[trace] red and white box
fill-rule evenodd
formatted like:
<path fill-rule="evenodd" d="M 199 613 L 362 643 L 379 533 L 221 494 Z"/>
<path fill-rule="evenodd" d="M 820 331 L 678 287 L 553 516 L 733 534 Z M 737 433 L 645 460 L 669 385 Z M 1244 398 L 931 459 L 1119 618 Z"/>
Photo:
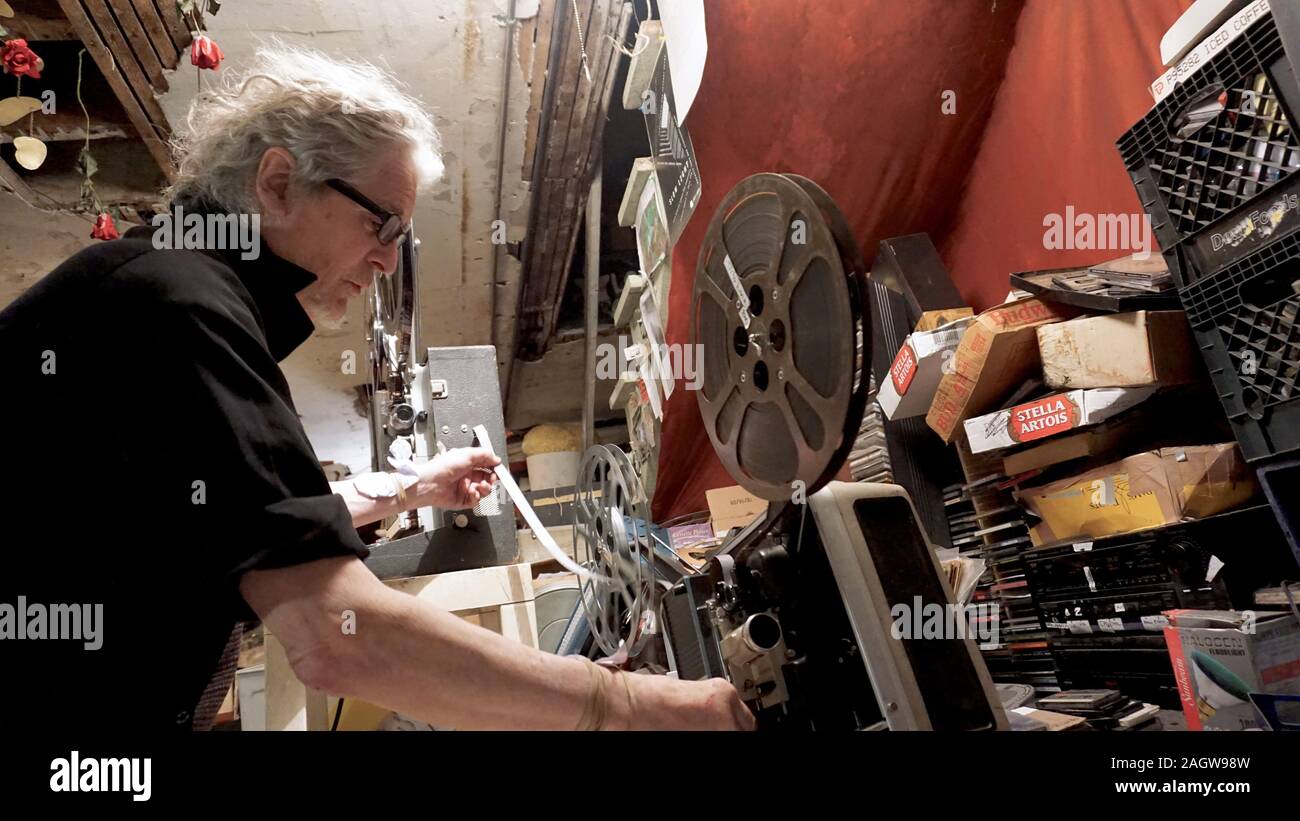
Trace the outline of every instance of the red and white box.
<path fill-rule="evenodd" d="M 973 318 L 963 318 L 930 332 L 914 332 L 907 337 L 897 354 L 886 377 L 878 387 L 877 400 L 886 418 L 893 420 L 925 415 L 929 409 L 941 379 L 959 344 L 966 327 L 972 322 Z"/>
<path fill-rule="evenodd" d="M 1009 408 L 965 420 L 964 424 L 971 451 L 977 453 L 1024 444 L 1099 423 L 1145 400 L 1156 391 L 1156 387 L 1084 389 L 1053 394 Z"/>

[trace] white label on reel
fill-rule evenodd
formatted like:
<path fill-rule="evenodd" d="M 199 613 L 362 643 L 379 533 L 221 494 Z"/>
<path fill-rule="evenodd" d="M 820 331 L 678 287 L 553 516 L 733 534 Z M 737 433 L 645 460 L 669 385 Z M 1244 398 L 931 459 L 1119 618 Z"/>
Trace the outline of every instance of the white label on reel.
<path fill-rule="evenodd" d="M 750 303 L 747 295 L 744 291 L 740 278 L 728 254 L 724 254 L 724 266 L 736 295 L 736 305 L 744 328 L 748 330 L 751 320 L 749 311 Z"/>

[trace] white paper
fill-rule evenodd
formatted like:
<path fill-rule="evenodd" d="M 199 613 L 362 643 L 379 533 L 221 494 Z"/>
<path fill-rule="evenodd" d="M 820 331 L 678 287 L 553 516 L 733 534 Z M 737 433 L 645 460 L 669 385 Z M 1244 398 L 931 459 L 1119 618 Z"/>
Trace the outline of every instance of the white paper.
<path fill-rule="evenodd" d="M 654 369 L 658 372 L 665 401 L 672 395 L 675 381 L 670 363 L 667 359 L 667 351 L 664 341 L 664 333 L 658 310 L 656 288 L 650 283 L 640 296 L 641 321 L 647 340 Z"/>
<path fill-rule="evenodd" d="M 723 264 L 736 296 L 735 303 L 738 310 L 743 327 L 747 330 L 750 324 L 751 318 L 749 312 L 750 301 L 737 272 L 728 254 L 724 253 Z"/>
<path fill-rule="evenodd" d="M 672 81 L 672 88 L 677 108 L 678 125 L 684 124 L 701 82 L 708 49 L 705 17 L 703 0 L 661 0 L 657 5 L 661 18 Z"/>
<path fill-rule="evenodd" d="M 1208 564 L 1206 576 L 1205 578 L 1206 582 L 1212 582 L 1225 563 L 1215 555 L 1212 555 Z"/>
<path fill-rule="evenodd" d="M 1123 630 L 1123 621 L 1119 618 L 1103 618 L 1098 620 L 1098 627 L 1104 632 L 1119 632 Z"/>
<path fill-rule="evenodd" d="M 638 203 L 635 227 L 637 239 L 638 260 L 642 274 L 646 277 L 646 289 L 652 288 L 651 275 L 667 258 L 669 246 L 669 233 L 663 206 L 659 192 L 657 176 L 652 174 L 645 182 Z"/>

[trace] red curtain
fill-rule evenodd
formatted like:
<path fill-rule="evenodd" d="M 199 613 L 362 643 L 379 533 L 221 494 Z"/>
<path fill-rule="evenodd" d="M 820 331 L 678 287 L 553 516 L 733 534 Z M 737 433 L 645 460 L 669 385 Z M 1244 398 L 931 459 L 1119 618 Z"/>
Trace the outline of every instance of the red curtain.
<path fill-rule="evenodd" d="M 937 233 L 952 221 L 955 201 L 993 105 L 1021 3 L 1014 0 L 911 0 L 845 0 L 808 3 L 783 0 L 706 3 L 709 53 L 703 80 L 687 122 L 700 165 L 703 191 L 696 213 L 674 249 L 667 338 L 670 343 L 687 343 L 694 272 L 702 236 L 721 198 L 742 178 L 761 171 L 796 172 L 819 182 L 843 209 L 869 262 L 881 238 L 919 231 Z M 735 484 L 716 458 L 701 422 L 696 396 L 679 385 L 665 409 L 654 510 L 656 520 L 706 508 L 704 490 Z M 945 90 L 955 91 L 956 114 L 942 113 Z"/>
<path fill-rule="evenodd" d="M 869 263 L 883 237 L 930 232 L 964 297 L 979 310 L 1003 299 L 1011 271 L 1089 263 L 1119 255 L 1115 252 L 1045 250 L 1043 217 L 1072 205 L 1077 213 L 1139 213 L 1139 208 L 1114 143 L 1152 104 L 1147 84 L 1160 72 L 1158 41 L 1191 0 L 941 0 L 793 3 L 783 0 L 707 3 L 709 54 L 702 85 L 687 121 L 703 176 L 703 195 L 695 215 L 674 250 L 668 341 L 687 343 L 694 271 L 703 233 L 723 195 L 741 178 L 760 171 L 790 171 L 810 177 L 823 185 L 845 213 Z M 716 459 L 700 419 L 695 394 L 679 388 L 666 406 L 654 507 L 657 521 L 706 507 L 704 490 L 735 483 Z M 944 113 L 945 90 L 955 92 L 956 114 Z"/>
<path fill-rule="evenodd" d="M 939 243 L 940 251 L 965 299 L 979 310 L 1002 301 L 1008 292 L 1007 274 L 1017 271 L 1091 264 L 1121 255 L 1124 250 L 1055 250 L 1044 247 L 1046 215 L 1066 216 L 1067 206 L 1076 214 L 1143 214 L 1115 143 L 1154 103 L 1147 86 L 1164 70 L 1159 57 L 1159 40 L 1192 0 L 1089 0 L 1085 2 L 1029 0 L 1021 15 L 1003 83 L 960 202 L 955 228 Z"/>

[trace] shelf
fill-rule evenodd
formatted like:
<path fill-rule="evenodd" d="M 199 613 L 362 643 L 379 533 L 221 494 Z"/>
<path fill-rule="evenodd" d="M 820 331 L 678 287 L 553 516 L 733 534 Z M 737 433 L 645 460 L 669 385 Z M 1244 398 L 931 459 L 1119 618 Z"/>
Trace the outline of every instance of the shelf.
<path fill-rule="evenodd" d="M 31 120 L 31 135 L 45 142 L 85 141 L 86 137 L 86 118 L 81 114 L 69 111 L 52 114 L 42 114 L 37 112 Z M 134 131 L 125 123 L 105 121 L 91 118 L 90 139 L 96 140 L 133 137 Z M 11 144 L 15 137 L 27 135 L 29 119 L 25 117 L 0 131 L 0 144 Z"/>

